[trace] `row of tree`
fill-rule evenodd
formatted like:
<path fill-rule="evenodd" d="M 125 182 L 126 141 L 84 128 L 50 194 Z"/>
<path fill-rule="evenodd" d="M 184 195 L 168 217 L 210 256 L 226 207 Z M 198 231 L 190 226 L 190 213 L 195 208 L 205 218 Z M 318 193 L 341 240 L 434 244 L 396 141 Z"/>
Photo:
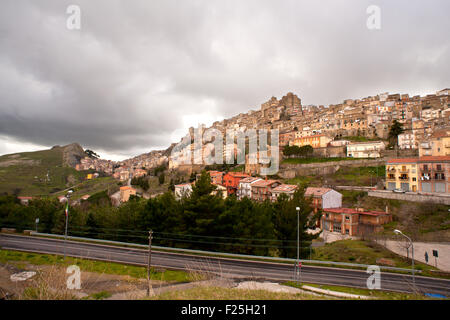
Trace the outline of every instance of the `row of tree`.
<path fill-rule="evenodd" d="M 294 156 L 297 157 L 308 157 L 312 156 L 313 152 L 313 147 L 310 145 L 300 146 L 302 147 L 296 146 L 291 146 L 287 145 L 283 147 L 283 154 L 288 157 Z"/>
<path fill-rule="evenodd" d="M 128 242 L 147 243 L 149 229 L 154 231 L 154 244 L 173 247 L 229 252 L 236 253 L 290 257 L 296 257 L 297 221 L 296 207 L 300 207 L 300 225 L 301 256 L 308 256 L 311 240 L 316 237 L 306 233 L 307 228 L 313 226 L 318 216 L 311 213 L 310 201 L 304 198 L 304 188 L 300 187 L 291 200 L 283 196 L 273 203 L 268 201 L 261 203 L 254 202 L 246 198 L 240 201 L 233 195 L 224 200 L 221 196 L 212 194 L 215 186 L 211 184 L 209 174 L 203 172 L 194 186 L 190 196 L 177 201 L 171 191 L 159 196 L 148 200 L 132 196 L 130 201 L 117 208 L 110 205 L 108 197 L 106 193 L 93 196 L 79 206 L 69 207 L 69 235 Z M 1 196 L 0 201 L 0 226 L 13 227 L 20 231 L 26 229 L 34 229 L 36 217 L 40 220 L 38 227 L 40 232 L 63 234 L 65 221 L 64 206 L 54 199 L 39 199 L 31 201 L 28 206 L 21 205 L 16 196 Z"/>

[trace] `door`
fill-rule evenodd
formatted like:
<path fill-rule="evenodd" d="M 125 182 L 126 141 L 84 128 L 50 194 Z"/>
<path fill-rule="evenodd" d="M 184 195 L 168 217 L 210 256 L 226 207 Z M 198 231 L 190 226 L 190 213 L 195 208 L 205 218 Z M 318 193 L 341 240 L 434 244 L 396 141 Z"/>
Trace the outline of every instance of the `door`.
<path fill-rule="evenodd" d="M 405 191 L 409 191 L 409 183 L 401 183 L 401 189 Z"/>

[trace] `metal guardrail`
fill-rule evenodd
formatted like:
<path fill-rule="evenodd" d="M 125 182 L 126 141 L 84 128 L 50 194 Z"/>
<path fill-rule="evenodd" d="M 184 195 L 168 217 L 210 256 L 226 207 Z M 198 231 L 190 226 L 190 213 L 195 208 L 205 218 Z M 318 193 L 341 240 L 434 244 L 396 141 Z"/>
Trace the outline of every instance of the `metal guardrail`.
<path fill-rule="evenodd" d="M 252 260 L 256 259 L 259 260 L 285 261 L 286 262 L 296 263 L 297 259 L 260 256 L 228 253 L 189 249 L 185 249 L 157 246 L 152 246 L 152 249 L 185 253 L 191 253 L 236 258 L 240 258 Z M 96 239 L 81 237 L 68 236 L 67 240 L 73 240 L 94 242 L 124 246 L 131 246 L 143 248 L 148 248 L 148 245 L 139 244 L 115 241 L 110 240 Z M 367 269 L 370 265 L 341 262 L 313 260 L 300 259 L 300 262 L 308 264 L 315 264 L 332 265 L 354 267 L 358 267 Z M 30 232 L 31 235 L 48 237 L 59 238 L 64 238 L 64 235 L 50 234 L 46 233 Z M 408 272 L 413 272 L 413 269 L 400 268 L 385 266 L 377 266 L 381 269 Z M 414 273 L 421 273 L 421 270 L 414 269 Z"/>

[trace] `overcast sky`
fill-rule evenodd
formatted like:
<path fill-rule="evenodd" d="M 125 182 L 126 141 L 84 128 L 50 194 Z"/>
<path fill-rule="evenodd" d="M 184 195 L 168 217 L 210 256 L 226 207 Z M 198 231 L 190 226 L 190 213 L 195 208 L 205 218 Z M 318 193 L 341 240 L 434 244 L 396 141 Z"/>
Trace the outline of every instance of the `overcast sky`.
<path fill-rule="evenodd" d="M 70 1 L 56 0 L 2 0 L 0 4 L 0 154 L 34 150 L 76 142 L 99 153 L 102 157 L 118 160 L 160 148 L 165 148 L 185 134 L 188 127 L 203 123 L 210 125 L 215 121 L 257 108 L 271 96 L 281 97 L 289 91 L 298 94 L 304 104 L 329 104 L 342 102 L 345 98 L 360 98 L 388 91 L 393 93 L 428 94 L 450 86 L 450 18 L 450 1 L 394 1 L 332 0 L 328 1 L 196 0 L 103 0 Z M 65 11 L 71 3 L 81 7 L 81 30 L 70 30 L 65 26 L 69 15 Z M 381 8 L 381 30 L 368 30 L 366 23 L 369 16 L 365 11 L 372 4 Z"/>

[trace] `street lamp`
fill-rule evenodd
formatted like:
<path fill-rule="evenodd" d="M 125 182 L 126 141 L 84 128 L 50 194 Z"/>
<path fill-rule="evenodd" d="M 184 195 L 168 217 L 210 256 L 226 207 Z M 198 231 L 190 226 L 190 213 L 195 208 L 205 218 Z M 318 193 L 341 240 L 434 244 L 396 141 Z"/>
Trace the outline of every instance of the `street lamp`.
<path fill-rule="evenodd" d="M 415 288 L 415 280 L 414 263 L 414 250 L 413 243 L 410 237 L 409 237 L 402 233 L 403 232 L 395 228 L 394 232 L 395 234 L 404 236 L 405 237 L 409 240 L 412 251 L 412 266 L 413 284 Z"/>
<path fill-rule="evenodd" d="M 69 190 L 66 196 L 67 200 L 67 202 L 65 212 L 66 219 L 65 224 L 65 230 L 64 247 L 64 260 L 66 257 L 66 243 L 67 239 L 68 223 L 69 204 L 70 197 L 73 192 L 73 190 Z"/>
<path fill-rule="evenodd" d="M 299 217 L 300 207 L 296 207 L 297 215 L 297 260 L 296 265 L 297 271 L 297 275 L 299 275 Z M 297 276 L 297 281 L 299 280 Z"/>

